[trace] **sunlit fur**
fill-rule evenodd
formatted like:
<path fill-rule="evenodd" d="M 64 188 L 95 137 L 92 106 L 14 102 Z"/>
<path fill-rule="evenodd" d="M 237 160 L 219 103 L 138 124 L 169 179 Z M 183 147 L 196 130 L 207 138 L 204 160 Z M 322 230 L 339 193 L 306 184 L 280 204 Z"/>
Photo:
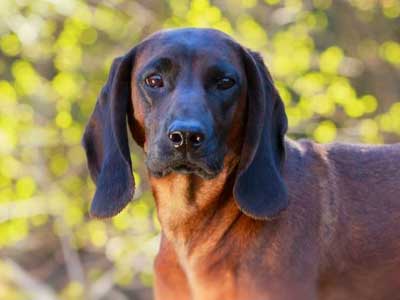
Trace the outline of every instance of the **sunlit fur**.
<path fill-rule="evenodd" d="M 283 104 L 259 55 L 247 50 L 222 33 L 204 29 L 177 29 L 154 34 L 134 49 L 134 63 L 131 73 L 130 110 L 121 105 L 112 111 L 109 105 L 125 103 L 120 90 L 100 98 L 101 105 L 97 106 L 85 134 L 86 147 L 90 170 L 95 180 L 99 172 L 106 172 L 105 180 L 97 182 L 96 213 L 103 217 L 114 215 L 129 201 L 133 186 L 117 185 L 122 200 L 111 194 L 120 178 L 130 184 L 128 148 L 123 132 L 126 112 L 132 136 L 145 151 L 151 185 L 161 226 L 161 244 L 155 263 L 154 291 L 156 300 L 347 300 L 399 300 L 400 280 L 400 145 L 373 146 L 340 144 L 320 145 L 308 140 L 294 141 L 284 137 L 287 123 Z M 165 137 L 166 124 L 176 117 L 176 111 L 180 117 L 187 116 L 198 118 L 208 126 L 210 141 L 193 160 L 199 168 L 188 173 L 175 172 L 174 167 L 182 158 L 168 146 Z M 174 81 L 180 87 L 161 95 L 151 97 L 143 92 L 139 75 L 148 63 L 167 49 L 181 67 L 190 69 Z M 227 97 L 227 114 L 222 113 L 223 107 L 209 100 L 218 100 L 193 83 L 205 82 L 207 75 L 200 76 L 209 62 L 228 57 L 240 77 L 240 86 L 233 97 Z M 104 135 L 111 127 L 111 113 L 123 116 L 117 126 L 117 135 Z M 112 69 L 125 80 L 132 55 L 124 57 L 125 64 Z M 233 194 L 239 179 L 243 179 L 240 193 Z M 117 82 L 114 86 L 120 87 L 124 94 L 127 86 Z M 124 155 L 117 151 L 115 144 L 120 145 Z M 107 88 L 115 76 L 111 74 Z M 105 196 L 98 191 L 109 192 Z"/>

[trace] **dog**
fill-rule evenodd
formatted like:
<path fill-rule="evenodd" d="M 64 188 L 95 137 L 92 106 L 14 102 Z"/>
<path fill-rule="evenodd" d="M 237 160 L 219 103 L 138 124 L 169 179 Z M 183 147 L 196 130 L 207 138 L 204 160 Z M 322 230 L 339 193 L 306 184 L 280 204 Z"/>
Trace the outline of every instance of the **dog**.
<path fill-rule="evenodd" d="M 102 90 L 84 133 L 83 142 L 91 175 L 97 187 L 90 209 L 91 216 L 102 218 L 114 216 L 130 202 L 135 191 L 127 135 L 129 130 L 137 144 L 144 149 L 149 178 L 162 230 L 160 249 L 155 261 L 154 295 L 157 300 L 317 300 L 400 300 L 400 144 L 373 146 L 334 143 L 321 145 L 308 140 L 295 141 L 286 137 L 287 119 L 283 103 L 260 55 L 242 46 L 227 35 L 217 30 L 186 28 L 157 32 L 140 43 L 125 55 L 114 60 L 107 82 Z"/>

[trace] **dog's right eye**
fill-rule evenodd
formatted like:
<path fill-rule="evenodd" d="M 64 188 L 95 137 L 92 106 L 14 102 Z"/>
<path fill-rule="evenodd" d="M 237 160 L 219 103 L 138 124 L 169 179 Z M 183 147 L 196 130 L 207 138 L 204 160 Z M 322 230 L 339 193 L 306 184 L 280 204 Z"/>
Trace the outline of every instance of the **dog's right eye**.
<path fill-rule="evenodd" d="M 217 80 L 217 88 L 221 90 L 226 90 L 232 87 L 235 83 L 234 79 L 233 79 L 229 77 L 223 77 Z"/>
<path fill-rule="evenodd" d="M 145 78 L 145 84 L 150 87 L 153 88 L 160 88 L 164 86 L 163 80 L 161 75 L 159 74 L 154 74 Z"/>

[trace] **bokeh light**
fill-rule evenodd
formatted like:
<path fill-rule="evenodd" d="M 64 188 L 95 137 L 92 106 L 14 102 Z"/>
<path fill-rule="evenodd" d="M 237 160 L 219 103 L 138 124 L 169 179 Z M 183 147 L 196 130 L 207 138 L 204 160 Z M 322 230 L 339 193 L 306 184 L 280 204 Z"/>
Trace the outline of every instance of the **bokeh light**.
<path fill-rule="evenodd" d="M 290 125 L 289 136 L 293 138 L 311 138 L 321 143 L 336 141 L 375 143 L 398 142 L 400 138 L 400 38 L 399 34 L 400 2 L 396 0 L 359 0 L 343 1 L 321 0 L 304 1 L 294 0 L 163 0 L 100 0 L 94 1 L 72 0 L 1 0 L 0 5 L 0 299 L 8 300 L 31 299 L 151 299 L 152 262 L 158 248 L 160 227 L 157 220 L 152 196 L 149 190 L 141 151 L 135 146 L 132 155 L 137 186 L 136 200 L 118 216 L 108 221 L 92 219 L 88 216 L 88 206 L 94 191 L 94 185 L 89 177 L 80 140 L 85 126 L 114 57 L 121 55 L 147 35 L 162 28 L 187 26 L 216 28 L 231 35 L 246 46 L 261 53 L 274 78 L 277 87 L 285 103 Z"/>

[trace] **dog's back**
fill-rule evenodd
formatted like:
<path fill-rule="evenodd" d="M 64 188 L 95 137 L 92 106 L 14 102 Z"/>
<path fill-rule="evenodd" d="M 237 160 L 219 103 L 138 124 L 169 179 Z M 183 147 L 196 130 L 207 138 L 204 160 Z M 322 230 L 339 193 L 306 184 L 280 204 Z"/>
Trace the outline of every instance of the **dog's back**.
<path fill-rule="evenodd" d="M 321 251 L 320 282 L 320 299 L 329 300 L 354 299 L 400 299 L 398 292 L 400 288 L 400 144 L 379 146 L 353 145 L 336 143 L 328 145 L 320 145 L 307 141 L 297 143 L 292 143 L 298 150 L 288 152 L 288 161 L 294 160 L 290 156 L 297 156 L 297 165 L 303 160 L 304 172 L 298 172 L 297 176 L 304 174 L 314 174 L 315 178 L 290 179 L 295 189 L 322 191 L 315 199 L 321 203 L 315 207 L 319 207 Z M 317 185 L 317 188 L 301 187 L 302 184 Z"/>
<path fill-rule="evenodd" d="M 110 217 L 122 210 L 130 201 L 135 191 L 125 117 L 135 141 L 145 150 L 147 167 L 162 230 L 162 242 L 155 266 L 155 299 L 198 299 L 351 300 L 397 300 L 400 287 L 400 145 L 376 147 L 337 144 L 321 145 L 308 141 L 295 142 L 285 138 L 288 124 L 283 102 L 260 55 L 245 48 L 223 33 L 208 29 L 188 28 L 159 32 L 132 49 L 125 55 L 114 60 L 109 77 L 85 131 L 84 144 L 92 177 L 96 182 L 96 191 L 91 207 L 91 214 L 98 217 Z"/>

